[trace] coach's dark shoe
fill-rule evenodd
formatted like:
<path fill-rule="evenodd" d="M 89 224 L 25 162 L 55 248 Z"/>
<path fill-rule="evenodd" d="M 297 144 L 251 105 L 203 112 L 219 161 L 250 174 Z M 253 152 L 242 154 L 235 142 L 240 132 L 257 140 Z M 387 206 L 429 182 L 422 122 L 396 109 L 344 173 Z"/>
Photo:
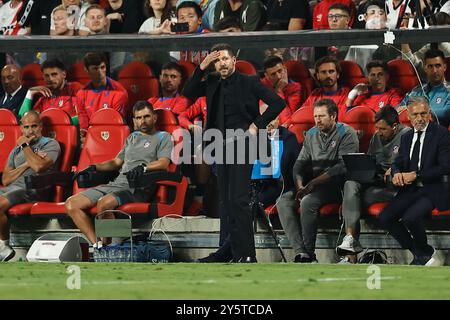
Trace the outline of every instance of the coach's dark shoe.
<path fill-rule="evenodd" d="M 225 262 L 229 262 L 231 259 L 218 254 L 214 252 L 207 256 L 206 257 L 197 259 L 197 262 L 202 263 L 216 263 Z"/>
<path fill-rule="evenodd" d="M 239 263 L 257 263 L 257 261 L 256 257 L 252 257 L 248 256 L 250 257 L 242 257 L 236 262 Z"/>
<path fill-rule="evenodd" d="M 316 260 L 316 256 L 314 253 L 311 257 L 309 254 L 297 254 L 294 259 L 294 263 L 318 263 L 317 258 Z"/>
<path fill-rule="evenodd" d="M 424 266 L 431 258 L 431 256 L 427 255 L 425 256 L 414 256 L 413 260 L 411 261 L 410 265 L 419 265 Z"/>

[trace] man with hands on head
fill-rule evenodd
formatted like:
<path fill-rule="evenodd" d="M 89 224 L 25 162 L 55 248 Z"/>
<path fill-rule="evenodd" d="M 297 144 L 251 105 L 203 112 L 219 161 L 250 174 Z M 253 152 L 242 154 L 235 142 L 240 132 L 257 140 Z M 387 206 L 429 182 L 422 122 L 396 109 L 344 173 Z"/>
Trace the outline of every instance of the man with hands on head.
<path fill-rule="evenodd" d="M 11 151 L 6 165 L 3 171 L 2 180 L 3 187 L 0 190 L 0 261 L 6 261 L 14 257 L 15 252 L 9 245 L 9 237 L 8 218 L 6 213 L 10 207 L 18 204 L 35 201 L 48 201 L 52 194 L 51 190 L 47 188 L 40 190 L 26 190 L 25 177 L 42 173 L 56 169 L 58 159 L 61 152 L 59 144 L 56 140 L 42 136 L 42 123 L 38 113 L 32 110 L 24 114 L 21 120 L 21 126 L 22 136 L 19 137 L 16 143 L 16 147 Z"/>
<path fill-rule="evenodd" d="M 248 76 L 235 71 L 236 57 L 230 45 L 226 44 L 217 44 L 212 47 L 211 51 L 196 69 L 184 88 L 184 95 L 189 98 L 194 98 L 206 95 L 207 115 L 205 130 L 212 128 L 219 129 L 224 138 L 227 129 L 240 129 L 256 135 L 259 128 L 266 128 L 270 121 L 274 119 L 285 107 L 284 101 L 274 92 L 263 85 L 256 76 Z M 222 201 L 224 205 L 224 212 L 229 215 L 229 220 L 233 256 L 234 262 L 256 262 L 256 256 L 252 215 L 250 205 L 250 182 L 253 165 L 247 156 L 243 164 L 237 164 L 235 157 L 233 163 L 217 163 L 218 184 Z M 259 114 L 259 100 L 263 100 L 269 107 L 263 114 Z M 204 81 L 205 72 L 210 65 L 214 66 L 216 72 L 208 75 Z M 245 144 L 245 150 L 238 150 L 238 153 L 248 153 L 249 147 L 247 138 Z M 224 160 L 227 148 L 223 144 Z"/>
<path fill-rule="evenodd" d="M 124 204 L 132 202 L 147 202 L 150 195 L 147 191 L 129 188 L 128 178 L 135 180 L 146 171 L 165 170 L 169 167 L 173 145 L 170 134 L 166 132 L 156 130 L 155 125 L 157 117 L 151 104 L 146 101 L 138 101 L 133 108 L 133 117 L 134 125 L 137 130 L 129 135 L 123 148 L 115 158 L 104 162 L 89 166 L 85 171 L 120 171 L 118 177 L 110 183 L 85 190 L 69 198 L 65 203 L 66 211 L 75 224 L 91 243 L 96 244 L 94 227 L 91 219 L 84 211 L 96 206 L 99 213 L 108 210 L 114 209 Z"/>

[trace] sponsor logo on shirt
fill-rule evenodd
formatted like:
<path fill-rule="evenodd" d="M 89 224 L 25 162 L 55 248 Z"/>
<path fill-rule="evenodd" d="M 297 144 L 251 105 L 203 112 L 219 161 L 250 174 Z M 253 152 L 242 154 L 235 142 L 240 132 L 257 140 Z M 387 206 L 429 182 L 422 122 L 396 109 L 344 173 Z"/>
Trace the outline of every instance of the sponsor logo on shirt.
<path fill-rule="evenodd" d="M 379 109 L 380 108 L 384 107 L 384 101 L 380 101 L 378 107 L 379 105 Z"/>
<path fill-rule="evenodd" d="M 106 103 L 104 103 L 103 106 L 104 109 L 108 108 L 108 104 Z"/>
<path fill-rule="evenodd" d="M 148 140 L 144 145 L 144 146 L 142 147 L 147 148 L 150 146 L 150 142 Z"/>
<path fill-rule="evenodd" d="M 63 100 L 59 100 L 58 105 L 60 107 L 62 107 L 64 102 Z"/>
<path fill-rule="evenodd" d="M 318 14 L 316 17 L 316 21 L 319 22 L 321 22 L 323 14 L 322 16 L 322 14 Z"/>
<path fill-rule="evenodd" d="M 439 96 L 436 100 L 436 103 L 439 104 L 442 102 L 442 98 L 440 97 Z"/>

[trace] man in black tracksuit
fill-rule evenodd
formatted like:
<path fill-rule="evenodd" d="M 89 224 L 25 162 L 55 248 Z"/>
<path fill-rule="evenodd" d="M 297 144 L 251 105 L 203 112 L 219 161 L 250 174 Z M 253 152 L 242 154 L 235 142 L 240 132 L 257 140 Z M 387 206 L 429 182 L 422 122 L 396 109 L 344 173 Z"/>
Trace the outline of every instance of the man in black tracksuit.
<path fill-rule="evenodd" d="M 236 58 L 231 46 L 224 44 L 217 44 L 212 48 L 210 53 L 195 70 L 192 76 L 186 84 L 183 94 L 189 98 L 206 96 L 207 104 L 207 116 L 205 130 L 214 128 L 220 130 L 224 138 L 226 129 L 241 129 L 255 135 L 259 129 L 264 129 L 285 107 L 284 101 L 275 93 L 269 89 L 264 87 L 257 77 L 244 75 L 235 71 Z M 218 184 L 225 211 L 228 215 L 232 243 L 233 259 L 237 262 L 256 262 L 256 257 L 250 201 L 250 181 L 253 164 L 247 158 L 244 164 L 229 163 L 217 161 Z M 205 71 L 213 63 L 217 73 L 209 75 L 202 81 Z M 269 107 L 261 116 L 259 112 L 259 100 L 263 100 Z M 247 140 L 245 150 L 238 150 L 239 153 L 244 152 L 248 155 L 249 144 Z M 225 158 L 225 145 L 223 149 Z"/>

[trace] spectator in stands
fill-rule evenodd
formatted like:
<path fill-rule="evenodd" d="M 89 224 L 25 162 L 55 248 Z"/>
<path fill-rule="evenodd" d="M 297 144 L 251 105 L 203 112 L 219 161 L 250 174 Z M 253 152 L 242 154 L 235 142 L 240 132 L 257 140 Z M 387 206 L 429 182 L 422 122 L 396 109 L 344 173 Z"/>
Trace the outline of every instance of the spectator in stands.
<path fill-rule="evenodd" d="M 53 20 L 52 20 L 54 28 L 50 30 L 50 35 L 55 36 L 63 35 L 66 36 L 70 36 L 74 35 L 75 31 L 73 27 L 69 29 L 68 20 L 69 16 L 67 12 L 65 7 L 63 5 L 59 5 L 61 6 L 57 6 L 52 12 L 51 15 Z"/>
<path fill-rule="evenodd" d="M 206 33 L 210 31 L 201 27 L 202 21 L 202 11 L 198 4 L 192 1 L 186 1 L 178 5 L 177 10 L 177 17 L 178 23 L 189 23 L 189 30 L 185 34 L 197 34 Z M 203 59 L 208 55 L 208 51 L 193 51 L 189 50 L 187 51 L 183 51 L 171 52 L 170 56 L 177 61 L 187 61 L 191 62 L 195 64 L 200 64 Z"/>
<path fill-rule="evenodd" d="M 283 64 L 283 60 L 277 56 L 271 56 L 264 61 L 264 76 L 262 82 L 265 86 L 274 91 L 285 101 L 286 105 L 285 109 L 279 114 L 279 120 L 281 123 L 285 123 L 291 115 L 299 108 L 301 101 L 301 84 L 288 79 L 287 69 Z"/>
<path fill-rule="evenodd" d="M 339 109 L 339 119 L 343 119 L 347 108 L 345 103 L 349 92 L 349 88 L 338 86 L 338 80 L 340 76 L 341 70 L 339 62 L 335 59 L 331 57 L 324 57 L 316 61 L 315 68 L 315 77 L 320 86 L 320 87 L 313 90 L 310 95 L 302 106 L 302 108 L 307 107 L 313 107 L 315 101 L 326 99 L 330 99 L 335 102 Z"/>
<path fill-rule="evenodd" d="M 341 201 L 341 190 L 345 169 L 342 159 L 342 155 L 359 151 L 359 143 L 356 131 L 346 124 L 337 123 L 338 115 L 338 108 L 335 102 L 329 99 L 324 99 L 314 102 L 314 120 L 317 126 L 309 130 L 306 134 L 302 149 L 294 166 L 293 171 L 297 192 L 290 190 L 282 195 L 277 206 L 278 213 L 284 230 L 295 252 L 294 262 L 307 263 L 316 263 L 315 246 L 317 231 L 317 220 L 321 206 L 330 203 L 336 203 Z M 299 220 L 297 212 L 298 206 L 300 206 L 301 215 Z"/>
<path fill-rule="evenodd" d="M 117 110 L 126 120 L 128 109 L 128 93 L 120 83 L 106 76 L 106 66 L 107 60 L 105 54 L 92 52 L 88 53 L 84 56 L 84 66 L 91 80 L 83 89 L 78 91 L 77 96 L 77 104 L 80 129 L 80 134 L 83 139 L 89 126 L 90 119 L 97 110 L 104 108 L 111 108 Z"/>
<path fill-rule="evenodd" d="M 4 3 L 4 5 L 0 7 L 0 35 L 27 35 L 31 33 L 31 28 L 25 25 L 28 15 L 31 10 L 32 2 L 25 1 L 21 0 L 11 0 L 8 2 Z M 30 5 L 30 11 L 24 10 Z"/>
<path fill-rule="evenodd" d="M 239 17 L 240 21 L 243 31 L 256 31 L 261 29 L 266 23 L 266 14 L 264 5 L 262 4 L 260 0 L 219 0 L 215 6 L 214 19 L 214 25 L 221 19 L 228 16 L 234 16 Z"/>
<path fill-rule="evenodd" d="M 152 97 L 147 101 L 152 104 L 155 110 L 158 109 L 166 109 L 171 111 L 177 115 L 177 116 L 184 111 L 188 107 L 189 103 L 188 99 L 180 95 L 183 70 L 178 63 L 174 62 L 169 62 L 162 66 L 162 69 L 159 80 L 160 84 L 160 97 Z"/>
<path fill-rule="evenodd" d="M 120 33 L 137 33 L 140 27 L 144 20 L 144 17 L 142 11 L 142 0 L 136 0 L 132 1 L 126 0 L 109 0 L 109 5 L 105 8 L 106 17 L 109 21 L 110 26 L 109 29 L 109 33 L 115 34 Z"/>
<path fill-rule="evenodd" d="M 310 6 L 308 1 L 290 0 L 281 1 L 277 0 L 269 0 L 266 5 L 267 7 L 267 23 L 281 23 L 284 29 L 290 31 L 306 29 L 311 29 L 312 25 L 311 13 Z"/>
<path fill-rule="evenodd" d="M 144 21 L 139 30 L 139 34 L 149 34 L 154 35 L 163 34 L 164 32 L 159 29 L 164 22 L 168 25 L 175 16 L 175 9 L 170 4 L 168 0 L 146 0 L 144 7 L 144 12 L 148 19 Z M 165 27 L 168 28 L 169 26 Z"/>
<path fill-rule="evenodd" d="M 388 28 L 393 29 L 399 28 L 403 25 L 408 25 L 408 17 L 411 13 L 411 5 L 410 7 L 411 2 L 403 0 L 385 0 L 387 11 L 387 24 Z"/>
<path fill-rule="evenodd" d="M 448 130 L 430 121 L 431 117 L 430 107 L 425 97 L 411 97 L 408 102 L 408 116 L 414 129 L 404 134 L 400 143 L 399 153 L 391 167 L 392 183 L 400 189 L 394 199 L 384 208 L 379 217 L 381 223 L 391 236 L 395 238 L 403 249 L 409 250 L 414 256 L 411 265 L 442 265 L 435 253 L 435 249 L 427 243 L 427 237 L 425 229 L 425 219 L 429 217 L 433 208 L 444 210 L 449 210 L 448 193 L 443 191 L 442 176 L 450 174 L 450 136 Z"/>
<path fill-rule="evenodd" d="M 77 33 L 81 36 L 85 36 L 90 34 L 90 30 L 89 29 L 86 25 L 86 12 L 88 8 L 92 5 L 97 4 L 99 4 L 99 0 L 87 0 L 82 3 L 80 11 L 78 20 L 76 26 Z"/>
<path fill-rule="evenodd" d="M 409 44 L 402 44 L 401 47 L 403 53 L 402 58 L 410 61 L 417 68 L 422 65 L 424 58 L 426 52 L 432 48 L 441 50 L 444 54 L 445 57 L 450 57 L 450 42 L 442 42 L 440 43 L 433 43 L 427 44 L 418 50 L 413 54 Z M 444 12 L 440 12 L 436 14 L 436 19 L 437 25 L 450 25 L 450 15 Z M 450 4 L 450 2 L 446 3 Z"/>
<path fill-rule="evenodd" d="M 367 106 L 376 112 L 380 109 L 386 106 L 397 106 L 402 101 L 403 96 L 398 89 L 394 88 L 387 89 L 387 84 L 389 80 L 389 70 L 386 62 L 375 60 L 368 63 L 366 68 L 368 73 L 369 86 L 364 83 L 357 84 L 350 92 L 346 103 L 348 108 L 355 106 Z"/>
<path fill-rule="evenodd" d="M 96 35 L 105 34 L 109 32 L 108 27 L 108 19 L 106 18 L 106 14 L 105 9 L 98 5 L 94 4 L 89 7 L 86 11 L 85 23 L 87 28 L 89 29 L 89 35 Z"/>
<path fill-rule="evenodd" d="M 209 1 L 201 0 L 194 0 L 195 4 L 196 2 L 200 7 L 203 13 L 202 14 L 202 27 L 206 28 L 207 29 L 212 30 L 215 23 L 213 22 L 215 21 L 214 16 L 215 7 L 217 3 L 220 0 L 207 0 Z M 193 1 L 191 0 L 170 0 L 170 2 L 174 2 L 177 4 L 175 5 L 172 4 L 173 7 L 176 7 L 182 3 L 188 1 Z"/>
<path fill-rule="evenodd" d="M 64 110 L 70 117 L 71 115 L 74 124 L 78 124 L 78 119 L 76 107 L 76 93 L 84 87 L 79 82 L 66 82 L 66 71 L 64 66 L 60 61 L 55 59 L 56 60 L 46 60 L 41 66 L 41 68 L 46 86 L 39 86 L 33 87 L 28 90 L 27 95 L 19 111 L 19 116 L 21 117 L 29 110 L 33 109 L 39 112 L 42 112 L 50 108 L 56 108 Z M 33 99 L 38 96 L 40 96 L 39 100 L 33 105 Z"/>
<path fill-rule="evenodd" d="M 384 2 L 379 0 L 371 0 L 366 3 L 365 22 L 365 29 L 373 29 L 377 30 L 381 29 L 385 29 L 387 25 L 387 17 L 385 9 Z"/>
<path fill-rule="evenodd" d="M 445 79 L 445 72 L 447 68 L 443 51 L 430 49 L 425 53 L 424 62 L 424 71 L 428 82 L 423 87 L 419 85 L 406 95 L 404 99 L 400 103 L 397 108 L 398 113 L 399 112 L 404 109 L 411 97 L 420 96 L 424 96 L 429 100 L 429 104 L 434 118 L 442 125 L 447 128 L 450 124 L 450 84 Z"/>
<path fill-rule="evenodd" d="M 337 3 L 341 3 L 349 7 L 351 12 L 349 20 L 349 26 L 351 27 L 355 20 L 356 7 L 352 0 L 323 0 L 314 7 L 313 12 L 313 29 L 317 30 L 318 29 L 329 29 L 329 25 L 328 14 L 330 6 Z"/>
<path fill-rule="evenodd" d="M 97 242 L 93 224 L 91 219 L 85 211 L 96 206 L 99 213 L 116 208 L 129 202 L 145 202 L 149 200 L 150 195 L 143 191 L 134 190 L 129 187 L 127 178 L 130 174 L 136 178 L 147 171 L 166 170 L 171 162 L 171 154 L 173 147 L 170 134 L 156 130 L 155 125 L 157 116 L 151 105 L 145 101 L 138 101 L 133 108 L 133 120 L 136 131 L 129 135 L 123 148 L 115 158 L 101 163 L 90 165 L 85 171 L 120 171 L 119 175 L 113 182 L 85 190 L 67 199 L 65 205 L 67 213 L 80 230 L 95 247 L 100 248 L 102 244 Z"/>
<path fill-rule="evenodd" d="M 349 7 L 341 3 L 335 3 L 329 7 L 328 16 L 327 15 L 329 27 L 332 30 L 345 30 L 350 29 L 349 25 L 351 12 Z M 332 56 L 339 60 L 344 60 L 346 55 L 348 51 L 349 46 L 331 46 L 327 48 L 327 55 Z M 317 48 L 316 50 L 316 56 L 320 56 L 321 52 L 317 53 Z"/>
<path fill-rule="evenodd" d="M 49 201 L 52 194 L 51 189 L 47 188 L 35 190 L 27 190 L 25 183 L 25 177 L 58 169 L 56 166 L 61 152 L 59 144 L 56 140 L 42 136 L 42 123 L 38 113 L 34 111 L 30 111 L 25 114 L 21 120 L 21 126 L 22 135 L 17 139 L 15 148 L 11 151 L 6 165 L 3 171 L 2 179 L 2 183 L 4 187 L 0 188 L 0 261 L 7 261 L 14 257 L 15 251 L 9 246 L 9 233 L 7 211 L 12 206 L 23 203 L 37 201 Z"/>
<path fill-rule="evenodd" d="M 399 121 L 399 117 L 397 112 L 392 106 L 385 106 L 376 113 L 375 118 L 375 126 L 378 132 L 372 137 L 367 154 L 376 156 L 377 173 L 372 184 L 362 184 L 359 182 L 349 180 L 345 182 L 342 207 L 342 211 L 345 227 L 346 235 L 341 243 L 337 248 L 337 253 L 341 256 L 345 256 L 340 263 L 356 263 L 356 255 L 363 250 L 359 242 L 361 208 L 366 208 L 373 203 L 390 201 L 394 198 L 396 191 L 386 186 L 386 176 L 390 174 L 390 167 L 398 153 L 401 136 L 410 130 L 410 128 L 402 126 Z"/>
<path fill-rule="evenodd" d="M 22 87 L 22 83 L 21 72 L 20 68 L 15 65 L 9 64 L 3 67 L 1 71 L 1 78 L 2 86 L 4 93 L 0 97 L 0 107 L 8 109 L 17 114 L 24 99 L 26 95 L 27 90 Z"/>

